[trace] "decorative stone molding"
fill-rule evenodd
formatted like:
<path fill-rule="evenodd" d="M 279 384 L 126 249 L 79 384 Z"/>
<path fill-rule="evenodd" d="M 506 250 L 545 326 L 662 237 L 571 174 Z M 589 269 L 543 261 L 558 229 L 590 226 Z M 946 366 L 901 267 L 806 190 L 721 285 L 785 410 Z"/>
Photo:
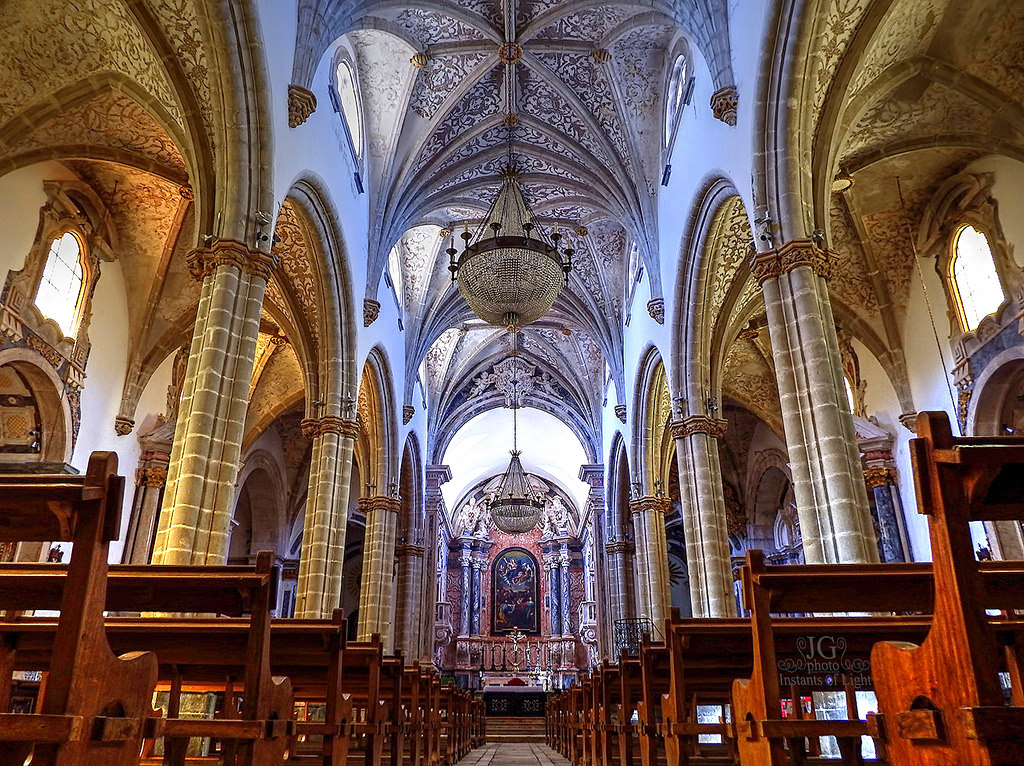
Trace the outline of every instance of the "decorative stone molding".
<path fill-rule="evenodd" d="M 360 497 L 358 503 L 359 509 L 366 515 L 374 511 L 388 511 L 398 514 L 401 509 L 401 504 L 400 499 L 396 497 L 379 496 Z"/>
<path fill-rule="evenodd" d="M 626 423 L 626 417 L 627 413 L 626 406 L 627 405 L 621 404 L 614 406 L 614 412 L 617 418 L 624 424 Z"/>
<path fill-rule="evenodd" d="M 735 86 L 726 86 L 716 91 L 712 96 L 710 100 L 710 104 L 714 117 L 731 126 L 737 125 L 738 103 L 738 93 Z"/>
<path fill-rule="evenodd" d="M 775 279 L 788 272 L 803 266 L 810 266 L 816 274 L 826 280 L 831 278 L 835 262 L 835 254 L 827 250 L 819 248 L 811 240 L 793 240 L 773 250 L 755 254 L 751 260 L 750 266 L 753 275 L 760 285 L 771 279 Z"/>
<path fill-rule="evenodd" d="M 423 559 L 425 552 L 424 546 L 401 542 L 395 543 L 395 554 L 397 558 L 418 557 Z"/>
<path fill-rule="evenodd" d="M 130 434 L 134 428 L 135 422 L 132 418 L 122 415 L 117 415 L 115 419 L 114 429 L 118 436 L 126 436 Z"/>
<path fill-rule="evenodd" d="M 723 438 L 727 432 L 728 422 L 724 419 L 711 417 L 703 415 L 694 415 L 683 419 L 674 421 L 670 424 L 671 434 L 674 439 L 685 438 L 695 434 L 706 434 L 717 439 Z"/>
<path fill-rule="evenodd" d="M 363 319 L 364 327 L 370 327 L 376 320 L 378 318 L 381 306 L 380 302 L 372 299 L 366 298 L 363 304 Z"/>
<path fill-rule="evenodd" d="M 300 431 L 305 438 L 313 439 L 321 435 L 333 433 L 343 437 L 355 439 L 359 432 L 359 425 L 356 419 L 347 419 L 334 416 L 326 416 L 321 418 L 306 418 L 299 422 Z"/>
<path fill-rule="evenodd" d="M 653 511 L 665 515 L 671 508 L 671 499 L 666 496 L 644 496 L 629 501 L 629 507 L 631 515 L 642 513 L 649 511 Z"/>
<path fill-rule="evenodd" d="M 236 267 L 245 273 L 268 280 L 280 263 L 277 255 L 252 248 L 237 240 L 221 239 L 208 248 L 196 248 L 187 254 L 186 261 L 189 270 L 194 279 L 201 281 L 213 273 L 220 266 L 224 265 Z"/>
<path fill-rule="evenodd" d="M 895 470 L 890 466 L 877 465 L 864 468 L 865 481 L 870 489 L 888 486 L 896 484 Z"/>
<path fill-rule="evenodd" d="M 186 183 L 180 186 L 178 191 L 182 199 L 191 202 L 195 199 L 194 189 L 191 185 Z"/>
<path fill-rule="evenodd" d="M 647 310 L 652 319 L 660 325 L 663 325 L 665 320 L 665 305 L 663 299 L 658 298 L 652 300 L 647 303 Z"/>
<path fill-rule="evenodd" d="M 901 424 L 908 430 L 916 435 L 916 425 L 918 414 L 917 412 L 909 412 L 900 414 L 898 418 Z"/>
<path fill-rule="evenodd" d="M 610 542 L 605 545 L 605 551 L 607 555 L 622 554 L 631 554 L 635 552 L 635 547 L 632 541 L 626 540 L 619 540 L 621 541 Z"/>
<path fill-rule="evenodd" d="M 288 88 L 288 123 L 290 128 L 295 128 L 304 123 L 315 110 L 317 105 L 317 100 L 314 94 L 308 89 L 291 83 Z"/>
<path fill-rule="evenodd" d="M 404 426 L 410 423 L 414 416 L 416 411 L 415 407 L 412 405 L 404 405 L 402 409 L 402 421 Z"/>

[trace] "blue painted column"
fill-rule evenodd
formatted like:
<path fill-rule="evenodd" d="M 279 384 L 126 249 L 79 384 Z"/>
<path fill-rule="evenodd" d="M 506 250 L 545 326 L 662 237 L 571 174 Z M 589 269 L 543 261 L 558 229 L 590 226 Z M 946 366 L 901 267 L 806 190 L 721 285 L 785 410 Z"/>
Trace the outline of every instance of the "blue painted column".
<path fill-rule="evenodd" d="M 459 636 L 469 636 L 471 629 L 471 600 L 472 586 L 471 553 L 468 544 L 464 543 L 461 550 L 460 560 L 461 574 L 460 619 Z"/>
<path fill-rule="evenodd" d="M 471 635 L 480 635 L 481 631 L 480 626 L 481 598 L 481 561 L 472 561 L 472 597 L 471 601 L 472 605 L 471 618 Z"/>
<path fill-rule="evenodd" d="M 549 587 L 551 634 L 555 636 L 561 635 L 562 631 L 561 624 L 561 611 L 560 604 L 561 598 L 560 571 L 557 562 L 552 561 L 545 563 L 549 573 Z"/>
<path fill-rule="evenodd" d="M 873 515 L 878 528 L 878 544 L 880 559 L 887 563 L 907 561 L 907 549 L 901 523 L 903 516 L 902 505 L 895 479 L 895 469 L 888 465 L 871 465 L 865 469 L 865 479 L 873 495 L 874 503 Z"/>

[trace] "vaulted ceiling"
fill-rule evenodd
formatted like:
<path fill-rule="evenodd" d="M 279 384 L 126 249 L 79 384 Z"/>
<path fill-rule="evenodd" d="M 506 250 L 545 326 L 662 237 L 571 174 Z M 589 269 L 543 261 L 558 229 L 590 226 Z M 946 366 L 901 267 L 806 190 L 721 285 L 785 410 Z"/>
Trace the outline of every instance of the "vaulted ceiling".
<path fill-rule="evenodd" d="M 437 421 L 460 420 L 475 411 L 460 393 L 474 378 L 508 356 L 507 342 L 492 330 L 478 329 L 470 311 L 450 282 L 440 232 L 480 219 L 497 190 L 501 169 L 508 163 L 510 131 L 505 113 L 516 114 L 512 151 L 528 202 L 549 226 L 556 223 L 573 234 L 578 252 L 572 276 L 547 318 L 524 332 L 523 360 L 565 385 L 572 420 L 597 436 L 607 364 L 620 391 L 624 379 L 621 358 L 626 261 L 633 242 L 649 264 L 657 257 L 656 200 L 662 160 L 662 98 L 667 62 L 685 19 L 700 16 L 689 4 L 564 2 L 559 0 L 462 0 L 411 5 L 369 1 L 349 9 L 346 38 L 357 63 L 367 129 L 367 170 L 371 212 L 369 247 L 371 274 L 379 273 L 396 242 L 401 256 L 409 382 L 426 358 L 426 380 Z M 515 42 L 515 64 L 499 55 L 504 42 Z M 697 3 L 708 16 L 717 2 Z M 412 404 L 412 381 L 404 395 Z M 704 37 L 714 25 L 701 24 Z"/>

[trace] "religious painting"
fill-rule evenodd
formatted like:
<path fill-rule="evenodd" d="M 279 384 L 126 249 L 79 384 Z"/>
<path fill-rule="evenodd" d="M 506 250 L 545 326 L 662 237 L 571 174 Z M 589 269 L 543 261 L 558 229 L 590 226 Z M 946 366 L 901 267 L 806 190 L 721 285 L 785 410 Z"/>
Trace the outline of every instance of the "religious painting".
<path fill-rule="evenodd" d="M 518 631 L 526 634 L 539 635 L 539 568 L 536 560 L 528 551 L 518 548 L 511 548 L 504 551 L 495 559 L 492 571 L 492 635 L 502 635 Z"/>

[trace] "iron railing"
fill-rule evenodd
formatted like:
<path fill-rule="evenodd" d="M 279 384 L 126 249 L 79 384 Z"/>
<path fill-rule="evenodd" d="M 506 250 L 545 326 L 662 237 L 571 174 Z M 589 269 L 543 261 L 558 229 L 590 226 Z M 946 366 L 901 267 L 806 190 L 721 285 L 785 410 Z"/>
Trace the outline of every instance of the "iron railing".
<path fill-rule="evenodd" d="M 645 634 L 653 637 L 653 622 L 647 617 L 638 618 L 620 619 L 613 622 L 615 652 L 616 658 L 624 648 L 630 656 L 638 656 L 642 640 Z"/>

